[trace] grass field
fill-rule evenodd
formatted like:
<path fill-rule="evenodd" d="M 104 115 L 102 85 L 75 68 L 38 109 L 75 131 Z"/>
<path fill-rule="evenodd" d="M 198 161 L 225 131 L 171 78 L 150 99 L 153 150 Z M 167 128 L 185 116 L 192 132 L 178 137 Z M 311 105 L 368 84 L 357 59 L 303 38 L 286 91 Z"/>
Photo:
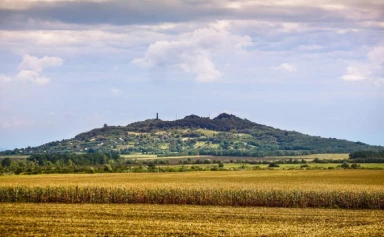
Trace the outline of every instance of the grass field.
<path fill-rule="evenodd" d="M 120 155 L 122 158 L 127 159 L 153 159 L 157 158 L 157 155 L 140 154 L 128 154 L 130 155 L 124 154 L 126 155 Z"/>
<path fill-rule="evenodd" d="M 326 159 L 341 160 L 350 158 L 348 153 L 342 153 L 340 154 L 315 154 L 299 156 L 283 156 L 283 158 L 301 159 L 308 159 L 312 160 L 316 158 L 322 159 Z M 273 157 L 275 158 L 280 158 L 278 157 Z M 273 158 L 272 157 L 268 157 L 271 158 Z"/>
<path fill-rule="evenodd" d="M 0 156 L 0 159 L 8 158 L 20 160 L 21 159 L 26 159 L 30 156 L 28 155 L 11 155 L 9 156 Z"/>
<path fill-rule="evenodd" d="M 268 164 L 252 164 L 230 163 L 225 163 L 223 169 L 225 170 L 252 169 L 270 169 Z M 319 169 L 340 168 L 341 163 L 307 163 L 308 167 L 304 167 L 307 169 Z M 174 168 L 179 169 L 184 166 L 184 167 L 188 167 L 197 166 L 205 170 L 209 170 L 214 167 L 218 167 L 218 164 L 201 164 L 195 165 L 197 164 L 175 165 L 159 165 L 159 167 L 170 167 Z M 279 167 L 274 167 L 273 170 L 296 169 L 303 169 L 301 163 L 296 164 L 279 164 Z M 368 169 L 384 169 L 384 163 L 361 163 L 359 168 Z"/>
<path fill-rule="evenodd" d="M 341 160 L 350 158 L 348 153 L 344 153 L 342 154 L 315 154 L 299 156 L 272 156 L 256 158 L 252 157 L 233 157 L 211 156 L 181 156 L 163 157 L 160 158 L 164 159 L 171 159 L 169 160 L 176 159 L 188 158 L 199 159 L 212 159 L 216 160 L 231 159 L 235 160 L 238 159 L 258 159 L 262 161 L 265 160 L 271 161 L 269 160 L 291 159 L 289 158 L 296 159 L 304 159 L 308 161 L 311 161 L 316 158 L 322 159 L 326 159 Z M 125 159 L 135 159 L 142 160 L 140 159 L 148 160 L 157 158 L 157 155 L 145 154 L 138 153 L 136 154 L 122 154 L 121 157 Z M 9 156 L 0 156 L 0 159 L 8 157 L 14 159 L 25 159 L 29 157 L 28 155 L 13 155 Z M 200 146 L 201 147 L 216 147 L 219 145 L 215 144 L 208 145 L 204 142 L 196 142 L 196 147 Z M 210 130 L 204 132 L 209 132 Z"/>
<path fill-rule="evenodd" d="M 195 131 L 202 133 L 204 136 L 211 137 L 214 135 L 220 133 L 217 131 L 206 129 L 198 129 Z"/>
<path fill-rule="evenodd" d="M 61 235 L 122 236 L 328 236 L 382 236 L 384 229 L 382 222 L 384 218 L 384 212 L 379 210 L 353 210 L 319 209 L 260 208 L 171 205 L 114 204 L 29 204 L 0 203 L 0 232 L 2 236 L 44 236 Z"/>
<path fill-rule="evenodd" d="M 252 160 L 267 161 L 283 160 L 290 159 L 296 159 L 300 160 L 303 159 L 309 162 L 316 158 L 323 160 L 323 159 L 336 160 L 342 160 L 350 158 L 348 153 L 343 153 L 341 154 L 315 154 L 299 156 L 278 156 L 256 157 L 244 157 L 222 156 L 181 156 L 159 157 L 162 159 L 166 159 L 173 163 L 172 160 L 181 160 L 189 158 L 193 160 L 203 159 L 220 160 L 244 160 L 248 159 Z M 156 159 L 157 157 L 156 155 L 136 154 L 131 154 L 129 155 L 121 155 L 122 157 L 127 159 L 150 160 Z M 208 147 L 209 145 L 203 142 L 199 142 L 194 146 L 199 147 L 197 146 L 204 147 Z M 209 146 L 214 148 L 218 144 L 214 144 Z"/>

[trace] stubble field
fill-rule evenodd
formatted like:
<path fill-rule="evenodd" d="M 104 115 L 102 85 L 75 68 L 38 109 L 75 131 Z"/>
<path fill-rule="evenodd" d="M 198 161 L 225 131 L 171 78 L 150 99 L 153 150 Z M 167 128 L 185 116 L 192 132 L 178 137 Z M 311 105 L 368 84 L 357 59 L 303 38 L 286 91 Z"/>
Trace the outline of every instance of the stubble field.
<path fill-rule="evenodd" d="M 382 223 L 384 216 L 383 210 L 358 210 L 278 208 L 250 207 L 191 206 L 187 205 L 160 205 L 138 204 L 50 204 L 14 203 L 0 203 L 0 233 L 4 236 L 60 236 L 64 235 L 77 236 L 382 236 L 384 229 Z"/>

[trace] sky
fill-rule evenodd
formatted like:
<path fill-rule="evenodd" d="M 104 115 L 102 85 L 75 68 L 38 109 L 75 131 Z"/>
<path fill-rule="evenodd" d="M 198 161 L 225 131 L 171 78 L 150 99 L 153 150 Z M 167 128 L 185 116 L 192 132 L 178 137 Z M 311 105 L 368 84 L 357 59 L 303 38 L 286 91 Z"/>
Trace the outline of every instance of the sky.
<path fill-rule="evenodd" d="M 0 147 L 10 149 L 41 145 L 47 142 L 71 138 L 78 134 L 104 125 L 126 125 L 132 122 L 154 118 L 158 112 L 161 120 L 179 119 L 191 114 L 212 118 L 224 112 L 262 124 L 312 135 L 359 141 L 374 145 L 384 145 L 384 0 L 242 0 L 129 0 L 125 1 L 109 0 L 0 0 Z"/>

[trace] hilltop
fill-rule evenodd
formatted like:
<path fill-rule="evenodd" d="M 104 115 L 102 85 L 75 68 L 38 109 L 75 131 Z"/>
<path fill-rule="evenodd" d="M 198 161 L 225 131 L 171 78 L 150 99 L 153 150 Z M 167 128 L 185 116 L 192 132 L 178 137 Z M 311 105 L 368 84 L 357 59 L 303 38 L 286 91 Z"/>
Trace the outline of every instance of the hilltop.
<path fill-rule="evenodd" d="M 278 155 L 302 155 L 314 153 L 343 153 L 361 150 L 382 150 L 382 146 L 371 146 L 367 144 L 332 138 L 325 138 L 303 134 L 295 131 L 287 131 L 256 123 L 230 114 L 223 113 L 212 119 L 195 115 L 189 115 L 182 119 L 171 121 L 164 121 L 160 119 L 150 119 L 143 121 L 131 123 L 126 126 L 109 126 L 105 124 L 103 127 L 79 134 L 71 139 L 51 142 L 40 146 L 1 152 L 1 154 L 25 154 L 48 153 L 101 152 L 128 154 L 136 153 L 153 154 L 160 156 L 205 155 L 255 156 Z"/>

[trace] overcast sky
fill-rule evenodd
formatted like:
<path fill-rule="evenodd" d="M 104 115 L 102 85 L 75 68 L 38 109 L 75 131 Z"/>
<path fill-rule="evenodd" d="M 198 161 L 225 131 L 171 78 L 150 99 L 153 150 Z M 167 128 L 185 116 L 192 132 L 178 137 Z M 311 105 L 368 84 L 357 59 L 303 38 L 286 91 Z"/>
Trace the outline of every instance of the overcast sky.
<path fill-rule="evenodd" d="M 104 125 L 126 125 L 132 122 L 155 117 L 156 113 L 164 120 L 172 120 L 193 114 L 211 118 L 224 111 L 255 122 L 307 134 L 344 139 L 384 146 L 384 0 L 251 0 L 247 1 L 227 0 L 128 0 L 124 1 L 108 0 L 0 0 L 0 147 L 9 149 L 40 145 L 50 141 L 71 138 L 79 133 Z"/>

